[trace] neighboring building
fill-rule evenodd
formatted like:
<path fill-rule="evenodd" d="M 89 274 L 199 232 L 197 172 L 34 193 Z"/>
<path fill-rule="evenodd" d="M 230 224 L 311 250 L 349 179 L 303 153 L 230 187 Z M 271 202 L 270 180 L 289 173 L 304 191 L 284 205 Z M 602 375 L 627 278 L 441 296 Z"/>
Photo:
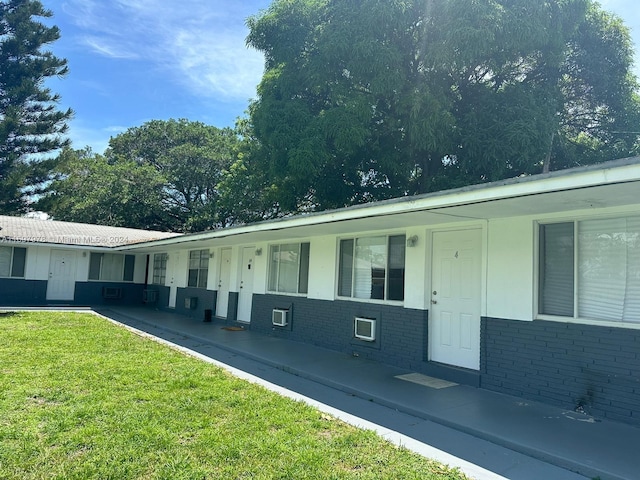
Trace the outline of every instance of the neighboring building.
<path fill-rule="evenodd" d="M 152 240 L 128 235 L 129 241 L 84 244 L 27 238 L 12 233 L 13 240 L 0 243 L 0 278 L 0 304 L 48 304 L 56 299 L 49 292 L 65 291 L 64 303 L 91 304 L 107 302 L 150 303 L 155 307 L 202 318 L 209 313 L 227 322 L 249 322 L 251 329 L 275 336 L 314 344 L 443 378 L 570 408 L 582 408 L 594 415 L 640 424 L 640 157 L 592 166 L 259 223 L 215 231 Z M 55 268 L 66 251 L 75 258 L 73 295 L 71 287 L 73 272 L 64 280 Z M 0 216 L 0 238 L 13 228 Z M 46 227 L 52 222 L 19 219 Z M 23 291 L 35 291 L 33 298 L 24 298 Z M 58 281 L 67 287 L 53 287 Z"/>
<path fill-rule="evenodd" d="M 14 306 L 58 304 L 89 305 L 104 303 L 105 300 L 139 304 L 145 279 L 147 255 L 134 252 L 114 252 L 114 247 L 159 239 L 177 237 L 178 234 L 37 219 L 5 216 L 0 216 L 0 305 L 10 305 Z"/>

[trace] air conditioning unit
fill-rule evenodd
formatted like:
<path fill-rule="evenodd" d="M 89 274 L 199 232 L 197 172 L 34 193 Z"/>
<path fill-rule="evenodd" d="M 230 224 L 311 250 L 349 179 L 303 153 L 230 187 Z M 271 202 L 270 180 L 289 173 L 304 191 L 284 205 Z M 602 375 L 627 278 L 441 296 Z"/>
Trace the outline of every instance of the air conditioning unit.
<path fill-rule="evenodd" d="M 157 301 L 158 297 L 158 290 L 152 289 L 143 289 L 143 303 L 153 303 Z"/>
<path fill-rule="evenodd" d="M 272 314 L 272 323 L 274 326 L 285 327 L 288 323 L 288 310 L 280 309 L 273 309 Z"/>
<path fill-rule="evenodd" d="M 198 297 L 185 297 L 184 304 L 184 308 L 190 310 L 196 309 Z"/>
<path fill-rule="evenodd" d="M 122 297 L 122 288 L 118 287 L 103 287 L 102 290 L 102 295 L 104 299 L 118 299 Z"/>
<path fill-rule="evenodd" d="M 354 322 L 354 331 L 355 337 L 362 340 L 371 342 L 375 341 L 376 320 L 372 319 L 359 317 L 355 317 Z"/>

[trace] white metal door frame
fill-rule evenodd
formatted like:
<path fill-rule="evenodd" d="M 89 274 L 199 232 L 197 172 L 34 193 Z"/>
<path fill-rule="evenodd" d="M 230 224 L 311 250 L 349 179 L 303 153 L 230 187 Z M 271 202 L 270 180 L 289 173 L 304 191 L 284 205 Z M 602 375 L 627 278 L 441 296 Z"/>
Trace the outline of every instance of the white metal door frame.
<path fill-rule="evenodd" d="M 73 301 L 75 296 L 76 270 L 77 252 L 69 250 L 52 249 L 50 255 L 50 261 L 47 286 L 46 299 L 58 301 Z"/>
<path fill-rule="evenodd" d="M 431 292 L 428 297 L 431 303 L 429 314 L 429 357 L 432 361 L 475 370 L 480 368 L 480 334 L 482 251 L 482 228 L 432 232 Z"/>
<path fill-rule="evenodd" d="M 239 283 L 239 289 L 237 315 L 237 321 L 247 322 L 251 322 L 251 311 L 253 290 L 254 268 L 254 261 L 255 247 L 251 246 L 242 248 Z"/>
<path fill-rule="evenodd" d="M 228 314 L 228 308 L 230 287 L 232 248 L 223 248 L 220 252 L 220 260 L 219 275 L 217 289 L 216 316 L 223 318 L 226 318 Z"/>
<path fill-rule="evenodd" d="M 170 286 L 168 305 L 169 308 L 175 308 L 177 299 L 177 290 L 178 286 L 177 275 L 180 270 L 180 252 L 176 251 L 169 253 L 170 267 L 169 284 L 169 288 Z"/>

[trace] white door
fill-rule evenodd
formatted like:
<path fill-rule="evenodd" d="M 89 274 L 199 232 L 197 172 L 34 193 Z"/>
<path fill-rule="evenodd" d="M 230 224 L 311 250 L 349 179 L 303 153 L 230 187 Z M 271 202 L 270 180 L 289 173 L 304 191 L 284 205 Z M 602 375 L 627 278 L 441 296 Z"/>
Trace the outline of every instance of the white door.
<path fill-rule="evenodd" d="M 71 251 L 51 249 L 49 276 L 47 284 L 46 300 L 74 300 L 76 269 L 76 251 Z"/>
<path fill-rule="evenodd" d="M 217 295 L 216 316 L 219 317 L 226 318 L 228 311 L 228 303 L 230 287 L 231 259 L 231 249 L 229 248 L 221 249 L 219 277 L 217 289 Z"/>
<path fill-rule="evenodd" d="M 169 286 L 170 288 L 169 295 L 168 308 L 176 308 L 177 290 L 177 283 L 180 264 L 180 256 L 179 252 L 173 252 L 169 254 L 170 262 Z"/>
<path fill-rule="evenodd" d="M 239 293 L 237 315 L 237 320 L 247 322 L 251 322 L 251 311 L 253 288 L 254 266 L 254 255 L 255 247 L 245 247 L 242 251 L 242 259 L 240 276 Z"/>
<path fill-rule="evenodd" d="M 434 361 L 465 368 L 478 370 L 480 363 L 481 251 L 481 229 L 446 232 L 434 232 L 433 237 L 432 287 L 429 319 L 430 359 Z"/>

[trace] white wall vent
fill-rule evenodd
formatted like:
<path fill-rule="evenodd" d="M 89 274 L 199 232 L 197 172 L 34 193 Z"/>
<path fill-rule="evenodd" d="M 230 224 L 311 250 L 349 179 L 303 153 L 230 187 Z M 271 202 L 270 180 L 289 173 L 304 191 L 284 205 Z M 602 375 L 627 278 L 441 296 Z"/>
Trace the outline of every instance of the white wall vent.
<path fill-rule="evenodd" d="M 372 342 L 375 341 L 376 325 L 376 320 L 372 319 L 359 317 L 355 317 L 354 324 L 354 329 L 355 337 L 359 339 Z"/>
<path fill-rule="evenodd" d="M 272 323 L 274 326 L 285 327 L 288 323 L 288 310 L 280 309 L 273 309 L 272 314 Z"/>
<path fill-rule="evenodd" d="M 102 297 L 106 299 L 120 299 L 122 296 L 122 288 L 118 287 L 103 287 L 102 290 Z"/>

